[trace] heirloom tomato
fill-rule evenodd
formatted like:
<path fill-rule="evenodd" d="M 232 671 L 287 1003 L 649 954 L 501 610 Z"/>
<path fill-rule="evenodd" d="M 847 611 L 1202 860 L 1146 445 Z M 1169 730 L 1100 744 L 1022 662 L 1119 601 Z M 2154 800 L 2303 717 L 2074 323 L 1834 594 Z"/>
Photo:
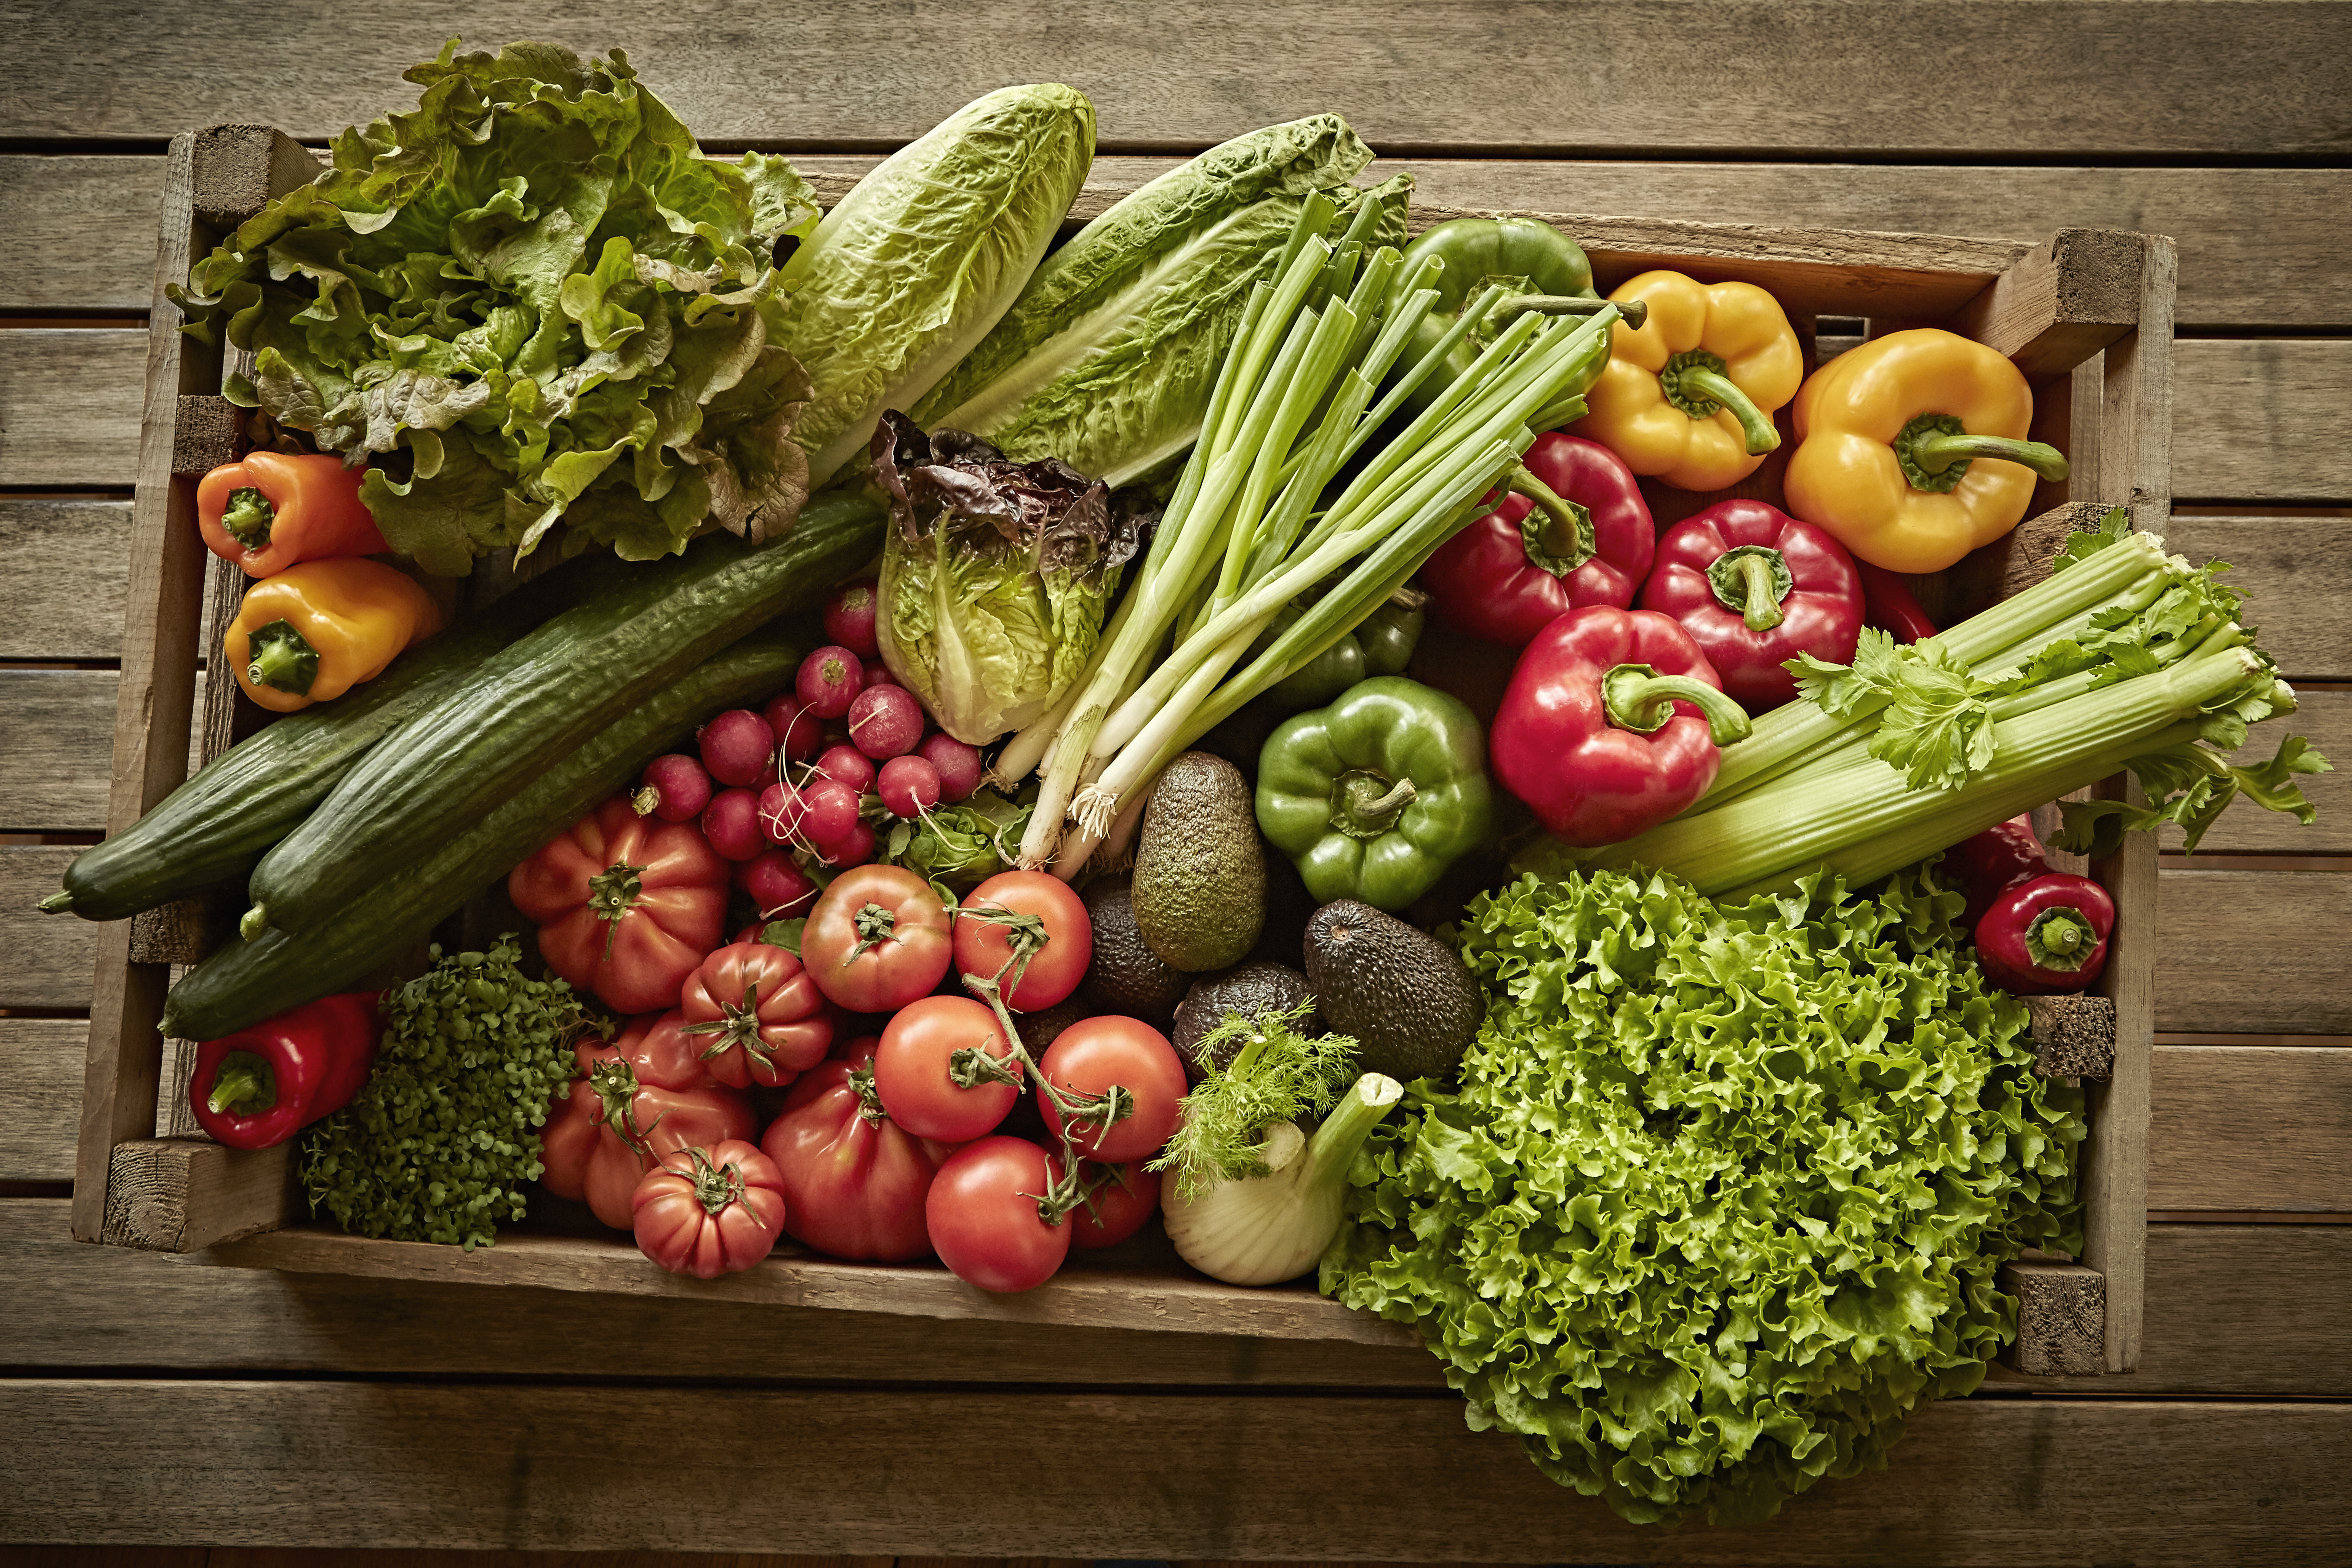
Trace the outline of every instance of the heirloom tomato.
<path fill-rule="evenodd" d="M 539 947 L 549 967 L 580 991 L 592 992 L 621 1014 L 656 1012 L 677 1005 L 680 985 L 720 940 L 731 870 L 694 826 L 639 816 L 627 795 L 616 795 L 566 830 L 509 874 L 509 893 L 518 910 L 539 925 Z"/>
<path fill-rule="evenodd" d="M 778 1171 L 771 1159 L 748 1142 L 725 1141 L 708 1150 L 698 1144 L 670 1152 L 641 1180 L 633 1195 L 633 1229 L 641 1252 L 666 1270 L 708 1279 L 750 1268 L 769 1256 L 783 1228 L 788 1212 Z"/>
<path fill-rule="evenodd" d="M 751 940 L 718 949 L 686 979 L 679 1000 L 687 1032 L 703 1044 L 698 1055 L 716 1081 L 732 1088 L 781 1087 L 822 1059 L 833 1038 L 833 1008 L 797 959 L 785 948 Z"/>
<path fill-rule="evenodd" d="M 870 1036 L 856 1040 L 804 1074 L 793 1087 L 782 1112 L 762 1136 L 761 1147 L 777 1166 L 786 1204 L 785 1230 L 798 1241 L 831 1256 L 858 1261 L 901 1262 L 929 1253 L 924 1203 L 937 1170 L 950 1150 L 909 1134 L 888 1116 L 875 1088 L 873 1062 L 878 1041 Z"/>
<path fill-rule="evenodd" d="M 554 1100 L 542 1133 L 542 1184 L 557 1197 L 586 1201 L 600 1221 L 616 1229 L 631 1228 L 633 1194 L 646 1172 L 665 1155 L 694 1144 L 709 1148 L 729 1140 L 750 1141 L 757 1122 L 743 1094 L 717 1085 L 699 1058 L 697 1037 L 685 1034 L 683 1014 L 674 1012 L 635 1019 L 614 1044 L 586 1043 L 577 1048 L 578 1076 Z"/>
<path fill-rule="evenodd" d="M 922 877 L 902 867 L 862 864 L 834 879 L 811 910 L 800 939 L 802 961 L 827 997 L 854 1013 L 892 1012 L 930 993 L 947 973 L 951 952 L 950 921 L 939 896 Z"/>

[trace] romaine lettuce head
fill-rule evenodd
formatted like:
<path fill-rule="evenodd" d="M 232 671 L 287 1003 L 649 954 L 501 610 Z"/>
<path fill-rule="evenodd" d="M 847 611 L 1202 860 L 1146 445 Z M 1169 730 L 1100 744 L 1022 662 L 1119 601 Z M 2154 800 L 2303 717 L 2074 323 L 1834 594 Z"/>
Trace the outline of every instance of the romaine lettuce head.
<path fill-rule="evenodd" d="M 891 515 L 878 590 L 877 637 L 891 674 L 919 698 L 947 733 L 973 745 L 986 743 L 1042 716 L 1083 670 L 1098 640 L 1106 604 L 1150 519 L 1139 496 L 1120 495 L 1057 462 L 1013 463 L 978 438 L 950 430 L 930 437 L 893 411 L 883 416 L 870 448 L 875 479 L 889 498 Z"/>
<path fill-rule="evenodd" d="M 807 489 L 805 454 L 786 437 L 809 391 L 802 368 L 772 334 L 777 242 L 815 226 L 814 194 L 782 159 L 752 153 L 731 162 L 705 157 L 673 113 L 637 82 L 622 52 L 584 63 L 566 49 L 535 43 L 458 55 L 456 42 L 405 75 L 423 89 L 418 109 L 339 135 L 329 171 L 248 219 L 172 291 L 194 334 L 254 353 L 252 378 L 232 378 L 228 394 L 354 462 L 373 459 L 362 492 L 390 544 L 434 572 L 457 574 L 498 545 L 528 552 L 561 521 L 565 553 L 599 543 L 638 560 L 679 551 L 709 518 L 758 540 L 789 527 Z"/>
<path fill-rule="evenodd" d="M 1996 1268 L 2025 1247 L 2081 1250 L 2074 1153 L 2084 1134 L 2082 1091 L 2034 1074 L 2025 1005 L 1990 987 L 1951 929 L 1966 900 L 1922 875 L 1900 875 L 1876 898 L 1853 897 L 1824 873 L 1789 896 L 1721 909 L 1667 874 L 1599 872 L 1550 882 L 1531 875 L 1472 902 L 1459 937 L 1464 957 L 1486 991 L 1489 1012 L 1452 1091 L 1423 1079 L 1356 1161 L 1349 1225 L 1324 1259 L 1322 1286 L 1341 1300 L 1416 1326 L 1467 1402 L 1470 1426 L 1517 1433 L 1538 1468 L 1637 1521 L 1759 1521 L 1820 1479 L 1882 1467 L 1909 1413 L 1927 1400 L 1969 1392 L 2014 1329 L 2014 1303 L 1997 1289 Z"/>
<path fill-rule="evenodd" d="M 815 394 L 793 431 L 811 457 L 814 482 L 820 486 L 866 447 L 885 407 L 910 408 L 989 332 L 1028 282 L 1092 165 L 1096 114 L 1086 95 L 1059 83 L 1004 88 L 976 100 L 869 173 L 830 211 L 784 268 L 785 300 L 779 342 L 811 367 Z"/>

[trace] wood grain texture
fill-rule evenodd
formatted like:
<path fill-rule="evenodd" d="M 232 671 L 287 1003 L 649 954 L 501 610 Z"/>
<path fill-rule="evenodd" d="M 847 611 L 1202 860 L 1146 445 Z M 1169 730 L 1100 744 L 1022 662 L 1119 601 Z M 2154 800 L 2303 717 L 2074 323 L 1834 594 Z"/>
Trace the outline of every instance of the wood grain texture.
<path fill-rule="evenodd" d="M 98 933 L 107 928 L 67 915 L 46 915 L 32 908 L 36 901 L 56 891 L 63 870 L 78 851 L 70 847 L 0 846 L 0 952 L 7 957 L 0 965 L 0 1008 L 79 1009 L 89 1005 Z"/>
<path fill-rule="evenodd" d="M 2116 853 L 2091 862 L 2090 874 L 2112 895 L 2116 911 L 2106 963 L 2095 988 L 2115 1004 L 2114 1060 L 2105 1078 L 2085 1083 L 2091 1136 L 2081 1159 L 2084 1243 L 2079 1260 L 2104 1276 L 2105 1368 L 2108 1373 L 2130 1373 L 2138 1365 L 2143 1332 L 2150 1067 L 2157 1011 L 2157 976 L 2163 954 L 2154 921 L 2158 897 L 2157 847 L 2147 834 L 2129 835 Z M 2142 802 L 2142 791 L 2128 775 L 2116 775 L 2093 785 L 2093 797 Z"/>
<path fill-rule="evenodd" d="M 2352 932 L 2352 874 L 2321 871 L 2166 870 L 2160 876 L 2158 1028 L 2170 1033 L 2352 1034 L 2352 990 L 2346 987 L 2347 932 Z"/>
<path fill-rule="evenodd" d="M 289 1143 L 259 1150 L 232 1149 L 200 1138 L 136 1139 L 117 1143 L 111 1152 L 102 1238 L 110 1246 L 184 1254 L 282 1225 L 294 1210 L 290 1188 L 293 1149 Z"/>
<path fill-rule="evenodd" d="M 1194 150 L 1266 123 L 1323 110 L 1343 113 L 1374 146 L 1575 154 L 1585 150 L 1816 155 L 2161 153 L 2173 160 L 2340 151 L 2338 60 L 2352 48 L 2352 20 L 2331 8 L 2245 3 L 2221 7 L 2059 3 L 1989 13 L 1924 37 L 1900 5 L 1719 3 L 1650 9 L 1579 3 L 1545 11 L 1538 35 L 1559 47 L 1557 68 L 1519 73 L 1498 93 L 1492 61 L 1527 49 L 1532 18 L 1504 5 L 1429 8 L 1391 2 L 1331 10 L 1292 0 L 1236 10 L 1198 4 L 1095 5 L 1081 27 L 1013 0 L 908 7 L 889 19 L 896 37 L 955 37 L 952 51 L 877 54 L 873 13 L 832 0 L 798 7 L 785 22 L 706 0 L 593 19 L 556 16 L 530 0 L 380 8 L 271 7 L 228 44 L 190 8 L 143 8 L 134 26 L 95 27 L 66 12 L 29 13 L 0 72 L 0 137 L 152 139 L 222 120 L 271 123 L 311 142 L 415 100 L 400 73 L 449 35 L 486 43 L 541 37 L 584 49 L 624 46 L 646 79 L 704 140 L 882 148 L 909 141 L 979 92 L 1049 74 L 1094 98 L 1102 145 L 1115 151 Z M 2003 47 L 1978 49 L 1969 35 L 1997 25 Z"/>
<path fill-rule="evenodd" d="M 70 1179 L 83 1056 L 88 1036 L 87 1020 L 15 1017 L 0 1017 L 0 1182 L 52 1182 Z"/>
<path fill-rule="evenodd" d="M 2352 445 L 2332 437 L 2342 423 L 2341 405 L 2352 379 L 2352 340 L 2184 340 L 2174 345 L 2178 394 L 2173 429 L 2173 494 L 2184 500 L 2337 503 L 2352 499 Z"/>
<path fill-rule="evenodd" d="M 2148 1203 L 2158 1210 L 2352 1212 L 2352 1049 L 2329 1047 L 2209 1047 L 2169 1045 L 2156 1048 Z"/>
<path fill-rule="evenodd" d="M 0 1501 L 0 1534 L 97 1542 L 195 1537 L 223 1544 L 790 1552 L 1256 1559 L 1293 1556 L 1766 1565 L 1888 1562 L 2080 1563 L 2084 1539 L 2137 1564 L 2308 1561 L 2344 1544 L 2339 1469 L 2352 1408 L 2254 1405 L 2192 1409 L 2133 1401 L 1971 1400 L 1935 1405 L 1915 1417 L 1885 1471 L 1822 1485 L 1764 1526 L 1639 1528 L 1542 1478 L 1507 1436 L 1467 1431 L 1453 1399 L 573 1387 L 54 1381 L 0 1385 L 12 1483 Z M 610 1463 L 613 1429 L 692 1432 L 730 1461 L 704 1474 L 697 1508 L 675 1507 L 677 1477 L 665 1467 Z M 1085 1465 L 1054 1462 L 1069 1430 L 1095 1435 Z M 204 1464 L 188 1463 L 188 1435 L 202 1432 Z M 974 1446 L 992 1455 L 987 1466 L 953 1462 Z"/>
<path fill-rule="evenodd" d="M 1853 230 L 1997 236 L 2030 245 L 2064 227 L 2084 226 L 2168 234 L 2180 246 L 2179 321 L 2191 327 L 2304 329 L 2352 325 L 2352 299 L 2340 286 L 2339 244 L 2331 215 L 2352 193 L 2352 175 L 2342 170 L 1582 162 L 1555 160 L 1381 158 L 1361 179 L 1412 172 L 1422 205 L 1468 211 L 1517 207 L 1760 225 L 1799 222 Z M 0 310 L 145 311 L 152 253 L 144 233 L 118 216 L 153 210 L 162 183 L 162 158 L 128 153 L 115 156 L 0 156 L 0 204 L 15 264 L 0 280 Z M 1069 218 L 1082 222 L 1181 159 L 1108 153 L 1097 158 Z M 792 160 L 828 205 L 879 161 L 879 154 L 805 153 Z"/>
<path fill-rule="evenodd" d="M 2176 510 L 2163 531 L 2168 548 L 2196 562 L 2227 560 L 2234 568 L 2224 580 L 2248 595 L 2242 617 L 2259 629 L 2259 642 L 2290 681 L 2352 681 L 2352 516 L 2238 516 L 2183 515 Z"/>
<path fill-rule="evenodd" d="M 1949 320 L 1950 330 L 1990 345 L 2008 356 L 2030 380 L 2066 373 L 2138 322 L 2145 245 L 2142 236 L 2127 232 L 2069 227 L 2037 246 Z"/>
<path fill-rule="evenodd" d="M 148 342 L 145 331 L 124 329 L 23 328 L 0 331 L 0 486 L 75 489 L 128 485 L 134 480 Z"/>
<path fill-rule="evenodd" d="M 0 559 L 12 568 L 0 571 L 0 661 L 110 660 L 120 654 L 131 506 L 126 501 L 16 500 L 0 500 Z"/>
<path fill-rule="evenodd" d="M 2307 826 L 2290 816 L 2266 811 L 2242 799 L 2233 802 L 2201 839 L 2198 854 L 2280 853 L 2304 856 L 2352 854 L 2352 691 L 2303 691 L 2297 713 L 2257 727 L 2237 756 L 2243 765 L 2269 761 L 2287 732 L 2300 733 L 2335 765 L 2336 771 L 2303 777 L 2297 781 L 2319 815 Z M 2180 849 L 2184 837 L 2178 828 L 2161 828 L 2163 849 Z"/>
<path fill-rule="evenodd" d="M 2024 1260 L 2004 1266 L 2000 1272 L 2000 1287 L 2017 1299 L 2018 1335 L 2006 1358 L 2021 1373 L 2037 1376 L 2078 1377 L 2101 1375 L 2104 1371 L 2104 1330 L 2107 1303 L 2105 1277 L 2096 1270 L 2078 1264 Z"/>
<path fill-rule="evenodd" d="M 111 671 L 0 669 L 0 730 L 8 739 L 0 748 L 0 831 L 23 833 L 89 831 L 104 827 L 108 772 L 112 747 L 118 677 Z"/>

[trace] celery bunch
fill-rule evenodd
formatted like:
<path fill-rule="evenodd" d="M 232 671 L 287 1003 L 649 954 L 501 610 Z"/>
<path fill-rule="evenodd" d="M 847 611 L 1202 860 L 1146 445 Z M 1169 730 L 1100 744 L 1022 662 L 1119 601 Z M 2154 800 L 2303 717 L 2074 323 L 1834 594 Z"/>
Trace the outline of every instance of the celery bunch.
<path fill-rule="evenodd" d="M 1622 843 L 1575 858 L 1589 867 L 1654 866 L 1684 876 L 1710 896 L 1777 890 L 1801 873 L 1825 867 L 1856 886 L 1917 861 L 1998 822 L 2129 767 L 2150 797 L 2147 802 L 2067 803 L 2059 848 L 2110 854 L 2126 831 L 2179 824 L 2189 848 L 2238 795 L 2309 823 L 2315 813 L 2293 779 L 2330 767 L 2300 736 L 2287 736 L 2271 762 L 2248 769 L 2227 762 L 2253 723 L 2295 711 L 2294 694 L 2237 618 L 2242 596 L 2217 580 L 2223 564 L 2193 567 L 2152 535 L 2131 532 L 2119 509 L 2096 531 L 2074 533 L 2046 582 L 1937 637 L 1906 647 L 1869 631 L 1850 667 L 1804 658 L 1797 673 L 1806 700 L 1765 716 L 1749 739 L 1727 749 L 1712 791 L 1685 815 Z M 1532 851 L 1526 863 L 1547 866 L 1567 855 L 1555 845 Z"/>

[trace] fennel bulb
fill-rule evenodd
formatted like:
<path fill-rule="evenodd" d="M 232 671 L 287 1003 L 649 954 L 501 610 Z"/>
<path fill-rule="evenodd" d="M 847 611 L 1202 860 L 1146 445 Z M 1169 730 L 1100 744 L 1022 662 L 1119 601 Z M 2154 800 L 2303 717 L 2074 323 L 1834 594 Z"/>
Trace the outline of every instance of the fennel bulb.
<path fill-rule="evenodd" d="M 1225 1284 L 1265 1286 L 1296 1278 L 1313 1268 L 1341 1228 L 1347 1172 L 1370 1132 L 1401 1101 L 1402 1085 L 1381 1074 L 1366 1074 L 1341 1099 L 1310 1140 L 1293 1121 L 1274 1121 L 1260 1131 L 1263 1173 L 1238 1178 L 1221 1176 L 1195 1195 L 1185 1196 L 1179 1183 L 1168 1183 L 1161 1194 L 1166 1229 L 1180 1256 L 1191 1266 Z"/>

